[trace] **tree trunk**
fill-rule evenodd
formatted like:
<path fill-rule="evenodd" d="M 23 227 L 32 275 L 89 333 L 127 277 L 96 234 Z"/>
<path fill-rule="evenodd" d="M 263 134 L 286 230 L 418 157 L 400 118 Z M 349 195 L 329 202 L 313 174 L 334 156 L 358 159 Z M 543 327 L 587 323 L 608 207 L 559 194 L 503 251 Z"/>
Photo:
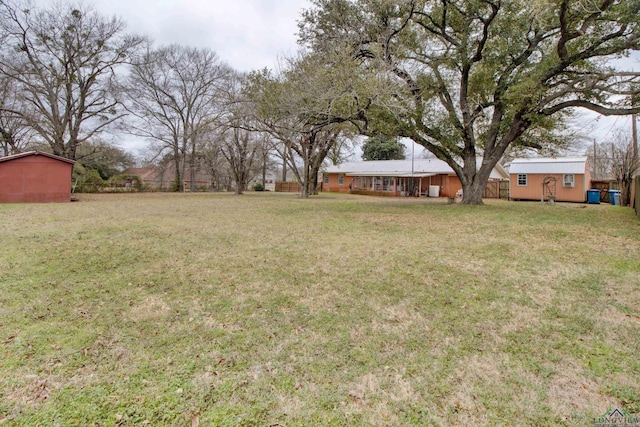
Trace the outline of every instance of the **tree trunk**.
<path fill-rule="evenodd" d="M 185 189 L 182 180 L 184 180 L 186 176 L 186 152 L 185 150 L 181 150 L 182 153 L 181 158 L 180 164 L 181 178 L 182 178 L 178 183 L 179 186 L 177 191 L 184 192 Z"/>
<path fill-rule="evenodd" d="M 309 167 L 308 160 L 306 157 L 304 160 L 303 170 L 303 174 L 301 186 L 301 198 L 308 198 L 309 196 Z"/>
<path fill-rule="evenodd" d="M 285 157 L 283 156 L 282 175 L 282 182 L 287 182 L 287 163 Z"/>
<path fill-rule="evenodd" d="M 463 196 L 461 204 L 474 205 L 482 205 L 483 203 L 482 198 L 484 191 L 485 186 L 479 185 L 479 181 L 476 180 L 466 185 L 466 187 L 463 183 Z"/>
<path fill-rule="evenodd" d="M 461 204 L 472 205 L 482 205 L 483 201 L 482 198 L 491 173 L 498 161 L 490 158 L 484 158 L 480 168 L 476 171 L 477 166 L 476 163 L 477 161 L 474 155 L 473 159 L 466 159 L 463 171 L 463 176 L 459 178 L 462 184 L 463 190 L 463 196 Z"/>
<path fill-rule="evenodd" d="M 190 191 L 193 192 L 196 190 L 196 184 L 195 180 L 196 176 L 196 171 L 194 163 L 193 158 L 191 159 L 190 172 Z"/>
<path fill-rule="evenodd" d="M 621 194 L 620 195 L 620 205 L 623 206 L 628 206 L 630 205 L 631 197 L 631 180 L 627 180 L 625 179 L 620 181 Z"/>
<path fill-rule="evenodd" d="M 244 189 L 246 185 L 246 173 L 243 171 L 235 171 L 234 176 L 236 183 L 235 195 L 242 195 L 244 191 Z"/>
<path fill-rule="evenodd" d="M 318 184 L 317 186 L 318 181 L 319 167 L 314 166 L 312 169 L 310 183 L 310 194 L 313 195 L 318 195 Z"/>
<path fill-rule="evenodd" d="M 306 160 L 304 160 L 303 172 L 302 177 L 300 173 L 300 169 L 295 167 L 295 156 L 291 146 L 287 145 L 285 149 L 287 149 L 283 156 L 283 172 L 287 166 L 287 159 L 290 163 L 292 165 L 291 169 L 295 177 L 301 192 L 300 197 L 304 198 L 308 197 L 307 184 L 307 160 L 303 155 L 299 156 Z"/>
<path fill-rule="evenodd" d="M 263 190 L 266 186 L 266 179 L 267 161 L 267 156 L 263 156 L 262 169 L 262 182 Z"/>
<path fill-rule="evenodd" d="M 190 159 L 190 191 L 193 192 L 196 190 L 196 152 L 195 141 L 193 141 L 192 145 L 192 149 Z"/>
<path fill-rule="evenodd" d="M 174 155 L 175 173 L 174 188 L 171 190 L 176 191 L 181 191 L 181 178 L 180 159 L 179 152 L 178 150 L 174 150 Z"/>
<path fill-rule="evenodd" d="M 303 178 L 301 183 L 299 183 L 301 194 L 300 193 L 301 198 L 308 198 L 309 196 L 309 190 L 308 183 L 309 185 L 308 175 L 308 171 L 305 169 Z"/>

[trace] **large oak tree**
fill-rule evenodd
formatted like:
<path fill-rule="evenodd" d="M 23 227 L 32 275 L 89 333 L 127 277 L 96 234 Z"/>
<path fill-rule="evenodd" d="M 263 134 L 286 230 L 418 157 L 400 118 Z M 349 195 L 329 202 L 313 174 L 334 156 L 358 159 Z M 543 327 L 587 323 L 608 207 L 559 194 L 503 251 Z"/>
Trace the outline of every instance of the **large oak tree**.
<path fill-rule="evenodd" d="M 317 53 L 348 52 L 361 63 L 360 73 L 374 73 L 388 82 L 386 96 L 378 97 L 367 113 L 371 128 L 379 127 L 386 133 L 393 131 L 420 144 L 451 166 L 462 183 L 464 193 L 463 204 L 481 204 L 483 192 L 491 171 L 508 147 L 516 144 L 536 148 L 544 142 L 530 136 L 543 129 L 550 129 L 576 108 L 585 108 L 606 115 L 619 115 L 631 113 L 626 95 L 634 95 L 630 87 L 639 80 L 639 71 L 615 69 L 612 61 L 640 48 L 640 2 L 636 0 L 507 0 L 313 0 L 314 6 L 305 12 L 300 23 L 301 40 Z M 476 156 L 484 157 L 478 166 Z"/>
<path fill-rule="evenodd" d="M 319 171 L 324 161 L 336 146 L 342 134 L 354 128 L 364 131 L 366 124 L 365 111 L 371 104 L 370 94 L 376 93 L 377 84 L 375 80 L 368 81 L 365 77 L 355 74 L 353 68 L 356 61 L 341 53 L 321 55 L 312 53 L 291 59 L 280 73 L 274 76 L 267 72 L 255 73 L 250 76 L 247 97 L 256 104 L 256 121 L 260 124 L 259 128 L 271 135 L 273 139 L 282 143 L 280 153 L 296 177 L 301 189 L 301 197 L 317 194 L 317 184 Z"/>

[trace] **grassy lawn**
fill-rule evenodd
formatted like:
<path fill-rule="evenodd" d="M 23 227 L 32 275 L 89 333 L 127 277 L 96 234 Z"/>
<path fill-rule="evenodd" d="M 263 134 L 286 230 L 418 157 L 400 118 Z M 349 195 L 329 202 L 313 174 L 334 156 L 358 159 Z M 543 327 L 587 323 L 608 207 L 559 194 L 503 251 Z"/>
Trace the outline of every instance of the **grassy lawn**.
<path fill-rule="evenodd" d="M 608 206 L 491 201 L 481 208 L 427 203 L 423 200 L 400 200 L 325 194 L 305 201 L 288 194 L 253 194 L 241 196 L 200 194 L 84 195 L 79 203 L 0 206 L 0 425 L 56 426 L 210 426 L 407 425 L 462 426 L 535 425 L 584 426 L 611 407 L 640 413 L 640 222 L 630 209 Z"/>

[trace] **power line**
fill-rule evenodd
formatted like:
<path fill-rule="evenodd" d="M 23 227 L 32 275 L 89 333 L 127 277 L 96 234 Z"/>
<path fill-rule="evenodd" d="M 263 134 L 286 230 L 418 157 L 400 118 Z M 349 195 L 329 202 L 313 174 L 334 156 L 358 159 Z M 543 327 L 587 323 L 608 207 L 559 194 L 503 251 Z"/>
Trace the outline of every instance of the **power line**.
<path fill-rule="evenodd" d="M 602 138 L 603 140 L 612 132 L 618 121 L 620 117 L 621 116 L 616 116 L 614 122 L 609 130 Z"/>

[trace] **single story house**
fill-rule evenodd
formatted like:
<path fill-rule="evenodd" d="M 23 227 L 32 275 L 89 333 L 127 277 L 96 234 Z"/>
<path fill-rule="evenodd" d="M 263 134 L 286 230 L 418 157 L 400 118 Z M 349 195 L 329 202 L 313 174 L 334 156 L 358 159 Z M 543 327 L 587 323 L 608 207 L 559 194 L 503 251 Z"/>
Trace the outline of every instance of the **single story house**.
<path fill-rule="evenodd" d="M 510 198 L 517 200 L 550 200 L 572 202 L 585 202 L 587 198 L 587 190 L 591 189 L 591 178 L 588 157 L 578 157 L 536 158 L 519 158 L 512 161 L 509 169 L 510 179 Z"/>
<path fill-rule="evenodd" d="M 139 177 L 143 186 L 149 189 L 154 190 L 169 191 L 175 184 L 175 170 L 173 164 L 165 167 L 155 166 L 151 166 L 136 168 L 129 168 L 123 172 L 126 174 L 135 175 Z M 211 177 L 201 170 L 196 170 L 195 188 L 211 190 L 212 185 Z M 185 191 L 189 191 L 191 182 L 190 177 L 190 172 L 188 169 L 182 183 Z"/>
<path fill-rule="evenodd" d="M 49 202 L 69 202 L 71 198 L 71 188 L 72 172 L 75 161 L 51 154 L 38 151 L 32 151 L 0 158 L 0 203 Z"/>
<path fill-rule="evenodd" d="M 355 194 L 360 194 L 384 196 L 404 196 L 409 195 L 437 197 L 454 197 L 462 187 L 461 183 L 452 168 L 444 161 L 437 159 L 410 159 L 408 160 L 388 160 L 349 162 L 329 167 L 324 171 L 322 187 L 323 191 L 341 192 L 349 192 Z M 491 172 L 490 181 L 499 181 L 508 179 L 508 173 L 499 164 Z M 483 160 L 479 157 L 478 164 Z"/>

